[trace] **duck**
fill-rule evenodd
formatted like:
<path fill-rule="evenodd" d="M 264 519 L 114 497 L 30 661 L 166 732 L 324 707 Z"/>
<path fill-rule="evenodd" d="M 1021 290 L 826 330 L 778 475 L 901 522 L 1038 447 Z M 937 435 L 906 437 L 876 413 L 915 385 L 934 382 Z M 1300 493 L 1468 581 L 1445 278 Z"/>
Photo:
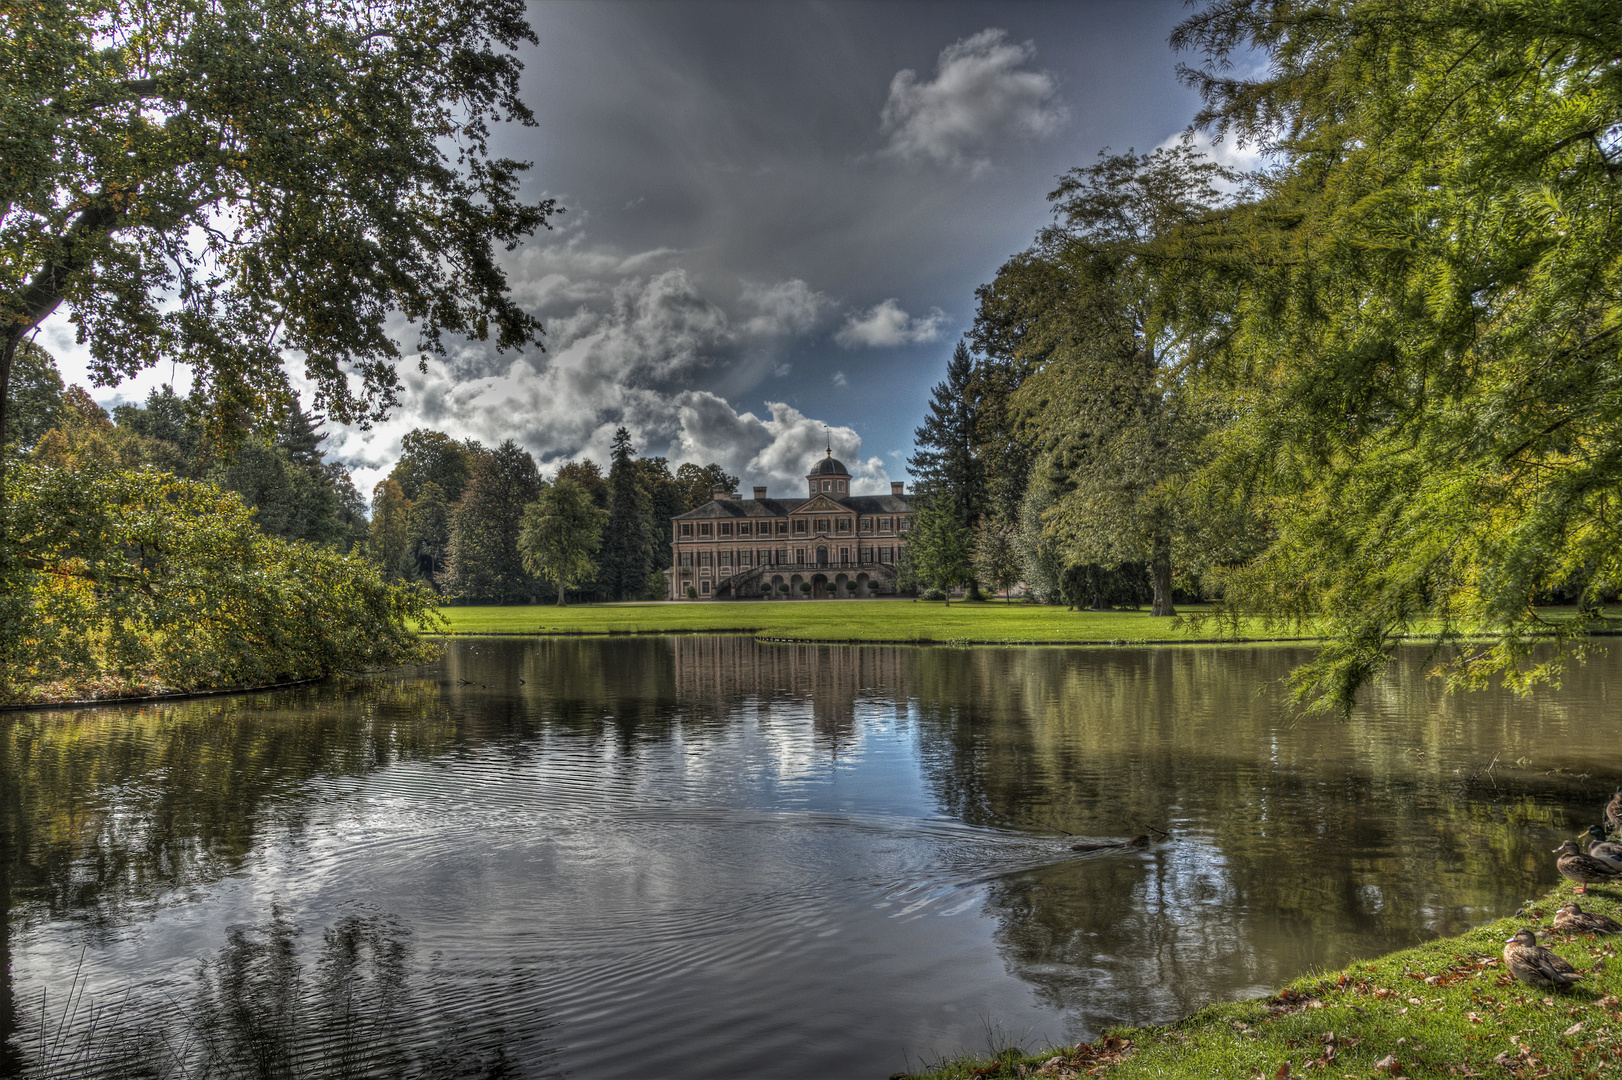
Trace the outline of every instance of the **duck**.
<path fill-rule="evenodd" d="M 1148 847 L 1150 840 L 1149 834 L 1141 834 L 1126 841 L 1085 841 L 1081 843 L 1071 845 L 1071 851 L 1088 852 L 1119 849 Z"/>
<path fill-rule="evenodd" d="M 1594 825 L 1587 830 L 1586 835 L 1592 838 L 1587 847 L 1587 855 L 1606 863 L 1622 873 L 1622 843 L 1607 841 L 1605 829 L 1599 825 Z"/>
<path fill-rule="evenodd" d="M 1619 784 L 1616 793 L 1611 797 L 1604 810 L 1604 817 L 1607 828 L 1612 832 L 1622 832 L 1622 784 Z"/>
<path fill-rule="evenodd" d="M 1557 866 L 1560 873 L 1577 884 L 1575 891 L 1580 894 L 1585 893 L 1588 884 L 1613 881 L 1621 877 L 1622 873 L 1601 860 L 1581 853 L 1574 840 L 1566 840 L 1554 853 L 1558 854 Z"/>
<path fill-rule="evenodd" d="M 1538 944 L 1533 929 L 1522 929 L 1506 941 L 1503 956 L 1508 969 L 1520 981 L 1534 987 L 1562 989 L 1571 986 L 1583 978 L 1566 960 Z"/>
<path fill-rule="evenodd" d="M 1608 916 L 1595 912 L 1585 912 L 1576 901 L 1571 901 L 1559 908 L 1553 920 L 1554 928 L 1561 930 L 1575 932 L 1602 934 L 1612 934 L 1622 930 L 1622 924 Z"/>

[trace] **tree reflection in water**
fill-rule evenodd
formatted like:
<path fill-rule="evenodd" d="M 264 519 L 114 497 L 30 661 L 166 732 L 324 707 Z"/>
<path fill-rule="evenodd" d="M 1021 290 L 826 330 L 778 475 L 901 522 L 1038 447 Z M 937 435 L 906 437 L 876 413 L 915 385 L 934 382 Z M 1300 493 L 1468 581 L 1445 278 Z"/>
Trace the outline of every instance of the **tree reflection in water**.
<path fill-rule="evenodd" d="M 0 716 L 0 953 L 8 963 L 0 965 L 0 1076 L 37 1068 L 43 1051 L 67 1075 L 456 1075 L 543 1074 L 555 1055 L 580 1075 L 797 1072 L 782 1048 L 853 1046 L 851 1059 L 803 1059 L 803 1075 L 838 1074 L 909 1022 L 915 1051 L 958 1036 L 938 1016 L 963 985 L 1085 1036 L 1117 1022 L 1151 1022 L 1504 913 L 1554 879 L 1551 836 L 1587 823 L 1616 780 L 1614 744 L 1602 717 L 1614 661 L 1573 672 L 1560 692 L 1525 701 L 1495 693 L 1445 698 L 1416 663 L 1398 665 L 1350 720 L 1296 719 L 1264 695 L 1303 655 L 1293 649 L 979 649 L 769 644 L 740 638 L 456 641 L 441 666 L 291 692 L 167 705 Z M 87 950 L 100 1065 L 80 1054 L 88 1010 L 58 1028 L 39 1023 L 39 986 L 65 983 L 65 949 Z M 1076 856 L 1067 837 L 1127 837 L 1153 827 L 1172 835 L 1144 849 Z M 862 987 L 833 1002 L 824 975 L 865 963 Z M 309 937 L 298 937 L 291 908 L 264 918 L 269 896 L 288 897 Z M 118 987 L 143 979 L 142 998 L 123 1009 Z M 411 944 L 454 951 L 443 967 Z M 482 1051 L 433 1056 L 459 1041 Z M 363 895 L 378 908 L 334 906 Z"/>
<path fill-rule="evenodd" d="M 298 951 L 299 928 L 282 908 L 274 906 L 269 920 L 256 926 L 231 928 L 224 946 L 200 965 L 191 1001 L 130 1014 L 130 1000 L 89 1003 L 73 992 L 55 1016 L 42 1000 L 42 1024 L 31 1064 L 39 1074 L 55 1077 L 149 1078 L 153 1080 L 297 1080 L 304 1077 L 365 1080 L 411 1076 L 429 1080 L 506 1080 L 521 1075 L 509 1058 L 499 1029 L 473 1033 L 440 1002 L 433 978 L 412 980 L 411 930 L 392 914 L 369 910 L 351 910 L 324 931 L 313 970 L 307 971 Z"/>

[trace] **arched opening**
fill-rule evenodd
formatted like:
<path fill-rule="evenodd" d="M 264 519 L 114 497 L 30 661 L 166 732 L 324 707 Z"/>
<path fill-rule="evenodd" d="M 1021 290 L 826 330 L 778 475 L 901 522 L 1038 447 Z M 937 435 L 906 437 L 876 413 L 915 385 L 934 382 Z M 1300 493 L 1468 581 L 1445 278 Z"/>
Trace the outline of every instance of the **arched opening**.
<path fill-rule="evenodd" d="M 852 590 L 848 576 L 842 573 L 837 575 L 834 581 L 834 595 L 839 596 L 849 596 Z"/>
<path fill-rule="evenodd" d="M 780 599 L 787 598 L 789 594 L 783 576 L 779 574 L 771 577 L 768 589 L 770 595 Z"/>
<path fill-rule="evenodd" d="M 811 579 L 812 587 L 812 595 L 816 598 L 823 598 L 829 594 L 829 582 L 827 577 L 822 574 L 816 574 Z"/>
<path fill-rule="evenodd" d="M 856 591 L 857 595 L 864 597 L 872 595 L 872 583 L 867 574 L 863 573 L 859 573 L 856 577 L 855 581 Z"/>
<path fill-rule="evenodd" d="M 809 594 L 801 587 L 806 583 L 802 576 L 798 574 L 793 574 L 790 580 L 790 589 L 789 596 L 793 599 L 799 599 Z"/>
<path fill-rule="evenodd" d="M 828 550 L 826 546 L 819 546 L 816 550 L 816 558 L 818 567 L 824 567 L 828 566 Z"/>

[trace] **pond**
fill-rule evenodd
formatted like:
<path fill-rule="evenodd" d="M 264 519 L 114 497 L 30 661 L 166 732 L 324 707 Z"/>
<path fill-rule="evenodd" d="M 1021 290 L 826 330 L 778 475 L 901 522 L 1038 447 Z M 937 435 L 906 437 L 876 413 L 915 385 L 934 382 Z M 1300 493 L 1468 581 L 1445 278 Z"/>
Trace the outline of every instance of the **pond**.
<path fill-rule="evenodd" d="M 3 762 L 0 1074 L 53 1076 L 352 1075 L 643 1077 L 878 1077 L 991 1044 L 1078 1041 L 1117 1023 L 1165 1022 L 1212 1002 L 1254 995 L 1307 971 L 1381 953 L 1511 912 L 1557 880 L 1550 848 L 1592 822 L 1622 771 L 1608 691 L 1620 663 L 1603 656 L 1531 700 L 1494 691 L 1447 698 L 1408 655 L 1349 719 L 1292 717 L 1277 683 L 1306 653 L 1290 647 L 980 649 L 782 645 L 731 637 L 456 640 L 440 664 L 290 691 L 135 707 L 20 713 L 0 717 Z M 1148 846 L 1073 851 L 1145 833 Z"/>

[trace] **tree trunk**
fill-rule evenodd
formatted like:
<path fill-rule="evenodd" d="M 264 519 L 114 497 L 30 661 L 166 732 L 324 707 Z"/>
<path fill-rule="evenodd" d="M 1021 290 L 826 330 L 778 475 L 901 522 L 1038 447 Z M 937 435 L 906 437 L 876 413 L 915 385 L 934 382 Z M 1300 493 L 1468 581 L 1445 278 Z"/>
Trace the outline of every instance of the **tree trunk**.
<path fill-rule="evenodd" d="M 0 341 L 0 509 L 5 505 L 5 488 L 7 457 L 4 449 L 6 445 L 10 378 L 15 354 L 23 335 L 23 327 L 19 324 Z"/>
<path fill-rule="evenodd" d="M 1153 601 L 1151 616 L 1172 616 L 1176 614 L 1172 598 L 1172 574 L 1171 541 L 1169 536 L 1162 533 L 1154 536 L 1152 561 Z"/>

